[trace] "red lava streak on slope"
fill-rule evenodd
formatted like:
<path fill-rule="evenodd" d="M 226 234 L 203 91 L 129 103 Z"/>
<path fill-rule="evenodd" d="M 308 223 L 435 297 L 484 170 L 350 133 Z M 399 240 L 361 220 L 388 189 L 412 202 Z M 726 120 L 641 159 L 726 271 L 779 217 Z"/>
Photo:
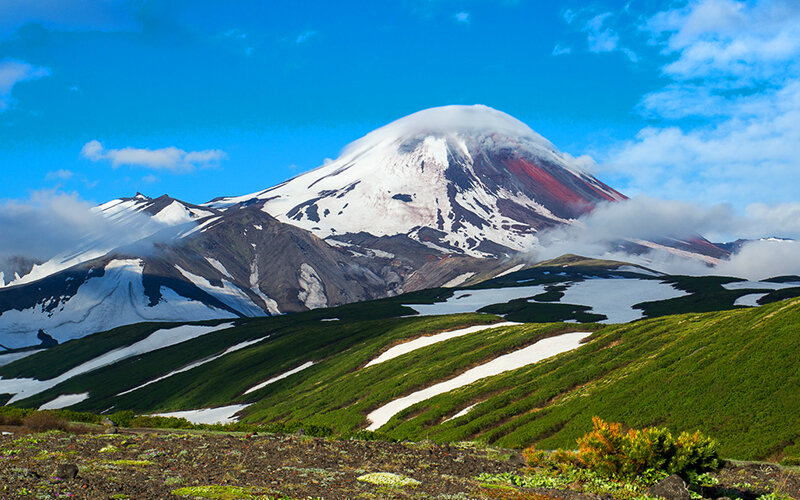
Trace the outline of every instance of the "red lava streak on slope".
<path fill-rule="evenodd" d="M 523 159 L 512 159 L 507 161 L 507 166 L 511 172 L 515 174 L 519 179 L 526 183 L 527 187 L 534 193 L 540 193 L 552 197 L 566 205 L 577 206 L 583 206 L 590 205 L 591 201 L 577 194 L 543 169 Z M 611 198 L 604 194 L 602 195 L 606 198 Z"/>

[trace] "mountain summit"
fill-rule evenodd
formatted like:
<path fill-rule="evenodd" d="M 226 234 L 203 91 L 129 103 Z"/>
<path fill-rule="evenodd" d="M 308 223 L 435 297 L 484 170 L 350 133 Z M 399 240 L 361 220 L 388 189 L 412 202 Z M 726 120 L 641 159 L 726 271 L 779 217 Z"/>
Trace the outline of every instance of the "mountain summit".
<path fill-rule="evenodd" d="M 489 107 L 452 105 L 424 110 L 402 118 L 376 130 L 349 145 L 337 159 L 274 187 L 250 195 L 214 200 L 207 205 L 221 210 L 236 204 L 261 202 L 265 211 L 279 220 L 308 230 L 322 238 L 337 238 L 341 235 L 367 233 L 376 236 L 406 235 L 412 239 L 439 246 L 445 251 L 481 257 L 511 253 L 530 248 L 538 230 L 569 222 L 587 211 L 598 202 L 622 200 L 624 196 L 582 170 L 572 157 L 560 152 L 549 142 L 517 119 Z"/>

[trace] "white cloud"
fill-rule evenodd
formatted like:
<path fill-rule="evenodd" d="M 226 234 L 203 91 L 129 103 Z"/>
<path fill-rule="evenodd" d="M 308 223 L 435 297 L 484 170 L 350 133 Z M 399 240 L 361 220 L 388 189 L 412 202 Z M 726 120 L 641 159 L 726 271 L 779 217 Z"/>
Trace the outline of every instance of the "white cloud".
<path fill-rule="evenodd" d="M 587 38 L 590 52 L 598 53 L 607 52 L 611 52 L 617 49 L 619 42 L 619 38 L 618 34 L 609 28 L 603 29 L 603 25 L 608 18 L 612 15 L 609 11 L 595 16 L 587 21 L 583 29 L 587 34 Z"/>
<path fill-rule="evenodd" d="M 771 206 L 756 204 L 747 207 L 746 215 L 738 214 L 732 206 L 721 204 L 710 206 L 696 203 L 637 197 L 626 201 L 598 205 L 592 212 L 581 217 L 573 225 L 560 227 L 537 234 L 538 245 L 531 250 L 531 257 L 537 261 L 556 257 L 567 253 L 639 263 L 664 272 L 682 274 L 719 274 L 761 279 L 782 274 L 798 274 L 800 270 L 800 242 L 793 245 L 780 245 L 759 241 L 745 244 L 741 251 L 711 268 L 704 262 L 693 260 L 656 250 L 641 254 L 630 253 L 620 246 L 620 242 L 635 240 L 661 241 L 665 238 L 690 239 L 702 234 L 713 241 L 726 241 L 740 237 L 757 240 L 774 236 L 785 238 L 800 238 L 800 202 Z"/>
<path fill-rule="evenodd" d="M 732 0 L 694 0 L 684 7 L 659 12 L 641 26 L 669 59 L 661 69 L 672 81 L 662 88 L 643 97 L 638 107 L 640 114 L 662 123 L 641 129 L 634 139 L 618 144 L 599 156 L 606 172 L 617 174 L 623 184 L 618 187 L 633 193 L 646 192 L 664 197 L 705 200 L 709 202 L 729 201 L 743 206 L 756 201 L 782 202 L 798 199 L 796 186 L 800 184 L 800 51 L 800 3 L 780 0 L 745 2 Z"/>
<path fill-rule="evenodd" d="M 571 47 L 567 46 L 563 46 L 560 44 L 555 44 L 557 45 L 553 48 L 552 55 L 555 56 L 566 55 L 571 54 L 572 51 Z"/>
<path fill-rule="evenodd" d="M 470 22 L 470 14 L 469 12 L 465 12 L 461 11 L 463 12 L 459 12 L 454 15 L 456 21 L 460 23 L 469 24 Z"/>
<path fill-rule="evenodd" d="M 674 54 L 678 57 L 663 68 L 665 73 L 679 80 L 713 77 L 733 78 L 751 81 L 781 74 L 785 70 L 781 66 L 784 62 L 796 67 L 796 58 L 800 53 L 800 4 L 792 0 L 755 1 L 746 3 L 734 0 L 695 0 L 683 8 L 664 11 L 652 17 L 642 28 L 658 39 L 666 39 L 663 51 L 668 54 Z"/>
<path fill-rule="evenodd" d="M 729 259 L 718 264 L 715 269 L 716 274 L 736 276 L 756 280 L 785 275 L 800 275 L 800 242 L 792 241 L 764 240 L 766 241 L 754 241 L 746 244 L 734 255 Z"/>
<path fill-rule="evenodd" d="M 46 174 L 45 179 L 46 181 L 61 180 L 67 180 L 73 177 L 74 173 L 67 169 L 60 169 L 55 171 L 51 171 Z"/>
<path fill-rule="evenodd" d="M 9 108 L 12 102 L 11 92 L 14 87 L 17 83 L 38 79 L 50 75 L 50 69 L 43 67 L 36 67 L 26 62 L 10 59 L 6 59 L 0 62 L 0 112 Z"/>
<path fill-rule="evenodd" d="M 214 166 L 227 157 L 224 151 L 216 149 L 212 150 L 194 151 L 188 152 L 175 147 L 170 147 L 152 150 L 148 149 L 127 147 L 120 149 L 105 149 L 98 140 L 92 140 L 84 145 L 81 151 L 81 156 L 95 162 L 105 160 L 110 161 L 112 166 L 116 168 L 123 165 L 138 166 L 155 170 L 166 170 L 175 173 L 183 173 L 192 171 L 196 168 Z"/>
<path fill-rule="evenodd" d="M 575 24 L 586 36 L 588 52 L 600 54 L 605 53 L 620 52 L 633 62 L 638 62 L 639 58 L 635 52 L 619 43 L 621 39 L 618 32 L 610 26 L 615 18 L 611 11 L 598 14 L 590 8 L 576 10 L 565 10 L 562 14 L 563 19 L 569 24 Z M 552 55 L 559 55 L 571 53 L 571 47 L 562 47 L 559 43 L 553 50 Z"/>
<path fill-rule="evenodd" d="M 20 200 L 8 200 L 0 203 L 0 234 L 4 234 L 0 241 L 0 258 L 22 255 L 28 258 L 46 260 L 61 252 L 83 246 L 91 242 L 105 244 L 112 248 L 128 244 L 155 232 L 161 227 L 146 215 L 136 214 L 122 221 L 112 221 L 93 211 L 93 204 L 83 200 L 76 193 L 66 193 L 55 190 L 33 191 L 28 199 Z"/>

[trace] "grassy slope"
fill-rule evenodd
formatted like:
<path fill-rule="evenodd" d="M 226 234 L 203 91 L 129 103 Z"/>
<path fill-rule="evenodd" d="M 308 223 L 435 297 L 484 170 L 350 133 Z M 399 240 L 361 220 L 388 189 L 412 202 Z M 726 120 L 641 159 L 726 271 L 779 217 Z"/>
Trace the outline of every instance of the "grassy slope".
<path fill-rule="evenodd" d="M 93 397 L 72 409 L 101 411 L 115 404 L 116 409 L 171 410 L 253 401 L 247 420 L 302 421 L 330 426 L 343 431 L 365 426 L 365 414 L 390 400 L 451 377 L 496 356 L 560 331 L 596 329 L 591 341 L 579 349 L 544 362 L 484 380 L 421 403 L 399 414 L 382 430 L 396 437 L 429 438 L 445 441 L 475 438 L 504 446 L 569 446 L 588 429 L 592 414 L 634 426 L 660 424 L 679 430 L 698 428 L 721 440 L 724 454 L 738 458 L 765 458 L 787 451 L 800 452 L 800 337 L 800 298 L 758 308 L 664 317 L 619 326 L 539 324 L 476 333 L 432 346 L 367 369 L 359 367 L 394 342 L 424 334 L 498 320 L 496 316 L 473 314 L 433 317 L 390 318 L 410 312 L 397 298 L 286 316 L 245 321 L 240 326 L 142 356 L 75 378 L 23 403 L 34 407 L 61 394 L 91 391 Z M 269 335 L 271 339 L 118 399 L 113 395 L 240 342 Z M 108 345 L 124 345 L 145 334 L 154 325 L 136 325 L 58 347 L 75 356 L 87 356 L 76 346 L 122 334 Z M 311 359 L 319 362 L 315 366 L 243 398 L 243 390 Z M 42 364 L 46 351 L 5 367 L 7 371 L 35 376 L 55 370 Z M 444 419 L 473 403 L 481 403 L 466 416 L 442 424 Z M 418 294 L 423 301 L 451 293 L 443 289 Z M 340 317 L 342 322 L 319 322 L 325 317 Z"/>
<path fill-rule="evenodd" d="M 658 424 L 677 430 L 700 429 L 720 440 L 724 454 L 739 458 L 765 458 L 787 451 L 800 452 L 800 334 L 800 300 L 795 299 L 753 309 L 666 317 L 624 325 L 616 325 L 601 329 L 585 347 L 549 361 L 476 383 L 468 388 L 432 399 L 409 410 L 418 413 L 411 421 L 394 421 L 390 434 L 418 436 L 426 435 L 443 440 L 477 438 L 503 446 L 523 446 L 535 443 L 544 448 L 574 445 L 574 440 L 590 428 L 590 416 L 597 415 L 635 427 Z M 486 400 L 467 416 L 435 427 L 443 416 L 472 402 Z"/>

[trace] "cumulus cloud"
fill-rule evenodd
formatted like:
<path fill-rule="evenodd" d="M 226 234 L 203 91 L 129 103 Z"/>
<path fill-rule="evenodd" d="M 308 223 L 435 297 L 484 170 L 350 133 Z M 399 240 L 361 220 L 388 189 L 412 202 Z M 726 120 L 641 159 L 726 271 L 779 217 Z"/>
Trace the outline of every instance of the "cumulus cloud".
<path fill-rule="evenodd" d="M 93 210 L 94 206 L 74 193 L 66 193 L 55 190 L 34 191 L 28 199 L 16 200 L 7 200 L 0 203 L 0 234 L 4 234 L 0 241 L 0 259 L 17 256 L 43 261 L 63 252 L 94 245 L 104 246 L 110 249 L 128 244 L 155 233 L 163 228 L 144 214 L 133 214 L 124 220 L 112 221 Z"/>
<path fill-rule="evenodd" d="M 50 75 L 50 70 L 45 67 L 36 67 L 26 62 L 10 59 L 6 59 L 0 62 L 0 112 L 8 109 L 12 102 L 11 93 L 15 85 L 22 82 L 34 80 Z"/>
<path fill-rule="evenodd" d="M 470 22 L 470 14 L 469 12 L 465 12 L 461 11 L 463 12 L 459 12 L 454 15 L 456 21 L 460 23 L 469 24 Z"/>
<path fill-rule="evenodd" d="M 775 202 L 796 199 L 796 185 L 800 184 L 800 157 L 797 146 L 800 142 L 800 3 L 782 0 L 743 2 L 732 0 L 695 0 L 680 8 L 665 10 L 648 19 L 641 27 L 669 60 L 660 69 L 672 81 L 662 88 L 644 96 L 638 106 L 639 113 L 662 123 L 641 129 L 636 137 L 613 147 L 599 155 L 607 172 L 616 174 L 629 192 L 648 192 L 674 198 L 703 198 L 711 202 L 727 201 L 737 203 L 769 200 Z"/>
<path fill-rule="evenodd" d="M 164 170 L 176 173 L 183 173 L 190 172 L 199 167 L 209 167 L 218 165 L 218 163 L 228 157 L 224 151 L 216 149 L 212 150 L 192 151 L 188 152 L 175 147 L 170 147 L 158 149 L 149 149 L 128 147 L 120 149 L 106 149 L 98 140 L 92 140 L 84 145 L 81 151 L 81 156 L 92 161 L 109 161 L 114 169 L 123 165 L 138 166 L 155 170 Z"/>

